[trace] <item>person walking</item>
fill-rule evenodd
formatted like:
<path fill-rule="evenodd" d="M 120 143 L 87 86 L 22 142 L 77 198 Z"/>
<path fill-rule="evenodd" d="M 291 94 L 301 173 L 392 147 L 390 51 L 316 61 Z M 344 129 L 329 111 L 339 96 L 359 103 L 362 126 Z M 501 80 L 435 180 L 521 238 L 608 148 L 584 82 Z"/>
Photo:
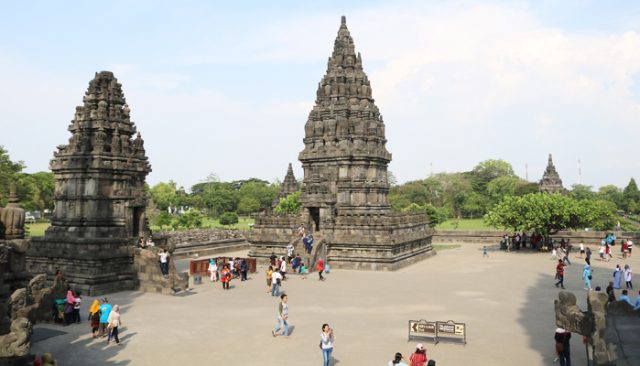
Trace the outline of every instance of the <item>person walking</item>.
<path fill-rule="evenodd" d="M 324 267 L 324 262 L 321 257 L 318 260 L 316 269 L 317 269 L 319 275 L 319 279 L 320 281 L 324 281 L 326 279 L 323 277 Z"/>
<path fill-rule="evenodd" d="M 276 337 L 281 328 L 284 328 L 282 335 L 288 338 L 288 326 L 289 328 L 288 321 L 289 314 L 288 303 L 288 296 L 285 294 L 281 294 L 281 301 L 278 307 L 278 323 L 275 328 L 272 332 L 272 337 Z"/>
<path fill-rule="evenodd" d="M 555 279 L 558 281 L 555 283 L 555 287 L 559 287 L 560 286 L 563 290 L 564 288 L 564 283 L 563 285 L 564 277 L 564 266 L 565 266 L 562 260 L 560 258 L 556 267 L 556 272 Z"/>
<path fill-rule="evenodd" d="M 272 291 L 272 281 L 273 267 L 270 265 L 267 269 L 266 273 L 266 277 L 267 289 L 266 293 L 271 293 Z"/>
<path fill-rule="evenodd" d="M 483 257 L 488 257 L 488 251 L 486 246 L 483 246 L 482 250 L 483 252 Z"/>
<path fill-rule="evenodd" d="M 606 293 L 608 297 L 608 301 L 609 303 L 617 301 L 616 300 L 616 299 L 612 281 L 611 280 L 606 288 Z"/>
<path fill-rule="evenodd" d="M 426 354 L 426 350 L 422 344 L 417 344 L 415 352 L 411 355 L 409 359 L 411 363 L 411 366 L 425 366 L 425 365 L 428 360 Z"/>
<path fill-rule="evenodd" d="M 399 352 L 397 352 L 394 356 L 394 358 L 387 364 L 390 366 L 408 366 L 404 361 L 403 363 L 404 358 L 402 354 Z"/>
<path fill-rule="evenodd" d="M 100 320 L 98 336 L 103 337 L 107 335 L 107 330 L 109 315 L 112 310 L 112 305 L 110 304 L 109 303 L 107 298 L 104 298 L 100 307 Z"/>
<path fill-rule="evenodd" d="M 557 328 L 555 332 L 554 338 L 556 343 L 556 352 L 561 366 L 571 366 L 570 355 L 570 343 L 571 333 L 562 328 Z"/>
<path fill-rule="evenodd" d="M 210 281 L 213 282 L 217 281 L 217 270 L 218 272 L 217 264 L 214 258 L 210 258 L 209 263 L 208 270 L 210 273 Z"/>
<path fill-rule="evenodd" d="M 225 264 L 223 267 L 221 274 L 221 279 L 223 290 L 229 290 L 229 285 L 231 278 L 231 273 L 229 269 L 229 266 Z"/>
<path fill-rule="evenodd" d="M 588 265 L 592 264 L 590 262 L 591 260 L 592 252 L 590 248 L 588 247 L 586 247 L 586 252 L 585 261 Z"/>
<path fill-rule="evenodd" d="M 326 323 L 322 325 L 321 340 L 320 347 L 322 351 L 323 359 L 323 366 L 329 366 L 331 357 L 331 354 L 333 350 L 335 338 L 333 329 Z"/>
<path fill-rule="evenodd" d="M 616 265 L 616 267 L 613 273 L 614 283 L 614 289 L 620 289 L 621 287 L 622 270 L 621 269 L 619 265 Z"/>
<path fill-rule="evenodd" d="M 633 289 L 632 282 L 632 276 L 633 274 L 631 269 L 629 265 L 627 264 L 625 264 L 624 269 L 624 277 L 626 284 L 626 288 L 629 289 Z"/>
<path fill-rule="evenodd" d="M 66 326 L 70 324 L 74 321 L 74 314 L 75 298 L 70 286 L 67 287 L 66 302 L 64 308 L 64 325 Z"/>
<path fill-rule="evenodd" d="M 584 244 L 582 241 L 579 243 L 580 253 L 580 258 L 582 258 L 585 253 L 585 249 Z"/>
<path fill-rule="evenodd" d="M 242 261 L 240 265 L 241 279 L 241 281 L 246 281 L 247 279 L 248 267 L 248 263 L 247 259 L 242 259 Z"/>
<path fill-rule="evenodd" d="M 100 322 L 100 304 L 99 300 L 95 299 L 94 299 L 91 305 L 89 312 L 89 316 L 88 320 L 90 321 L 90 325 L 92 330 L 92 338 L 97 338 Z"/>
<path fill-rule="evenodd" d="M 592 290 L 591 285 L 592 274 L 591 269 L 589 265 L 585 265 L 583 271 L 583 277 L 582 275 L 585 285 L 585 290 Z"/>
<path fill-rule="evenodd" d="M 287 261 L 285 257 L 284 256 L 281 258 L 280 267 L 280 272 L 282 276 L 282 280 L 286 280 L 287 279 L 286 275 L 287 265 Z"/>
<path fill-rule="evenodd" d="M 78 291 L 77 293 L 74 300 L 73 317 L 73 322 L 79 324 L 81 323 L 81 319 L 80 312 L 82 300 L 80 291 L 79 293 Z"/>
<path fill-rule="evenodd" d="M 108 327 L 110 330 L 107 343 L 109 344 L 113 338 L 116 344 L 120 345 L 120 341 L 118 335 L 118 328 L 120 327 L 121 323 L 119 309 L 119 305 L 115 305 L 109 315 L 108 320 Z"/>

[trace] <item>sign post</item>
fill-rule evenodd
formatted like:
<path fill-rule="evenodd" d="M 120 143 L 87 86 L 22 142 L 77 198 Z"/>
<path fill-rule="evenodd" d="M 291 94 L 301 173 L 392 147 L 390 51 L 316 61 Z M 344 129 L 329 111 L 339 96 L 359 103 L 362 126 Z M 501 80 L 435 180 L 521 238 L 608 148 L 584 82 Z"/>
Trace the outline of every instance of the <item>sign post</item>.
<path fill-rule="evenodd" d="M 436 321 L 437 329 L 437 335 L 438 341 L 448 341 L 456 343 L 461 343 L 466 345 L 466 323 L 457 323 L 451 320 L 445 322 L 441 321 Z"/>
<path fill-rule="evenodd" d="M 413 339 L 418 338 L 423 339 L 428 338 L 432 339 L 434 343 L 438 343 L 437 331 L 437 327 L 436 322 L 432 322 L 423 319 L 419 320 L 409 320 L 409 326 L 408 339 L 409 341 Z"/>

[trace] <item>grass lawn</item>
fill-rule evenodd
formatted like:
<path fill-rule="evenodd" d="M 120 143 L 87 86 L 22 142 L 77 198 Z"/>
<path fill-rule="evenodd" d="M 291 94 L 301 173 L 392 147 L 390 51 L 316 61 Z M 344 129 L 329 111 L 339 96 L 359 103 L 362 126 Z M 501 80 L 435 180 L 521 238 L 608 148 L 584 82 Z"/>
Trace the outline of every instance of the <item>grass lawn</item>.
<path fill-rule="evenodd" d="M 255 220 L 253 218 L 245 217 L 239 217 L 239 221 L 238 224 L 227 226 L 221 225 L 217 219 L 213 219 L 208 217 L 204 217 L 202 229 L 213 228 L 236 229 L 244 230 L 248 230 L 250 224 L 254 224 Z M 160 230 L 160 227 L 153 225 L 152 224 L 151 228 L 153 232 L 167 231 L 171 231 L 171 228 L 167 226 L 163 227 L 164 230 Z"/>
<path fill-rule="evenodd" d="M 479 219 L 468 219 L 448 220 L 441 224 L 435 227 L 436 229 L 445 230 L 494 230 L 496 229 L 485 224 L 483 219 L 481 218 Z"/>
<path fill-rule="evenodd" d="M 46 229 L 50 226 L 50 222 L 41 222 L 43 223 L 28 224 L 30 223 L 25 224 L 25 227 L 27 231 L 27 236 L 32 237 L 39 237 L 44 236 L 44 233 Z"/>
<path fill-rule="evenodd" d="M 435 251 L 440 251 L 450 249 L 454 249 L 459 248 L 462 246 L 459 244 L 434 244 L 432 246 Z"/>

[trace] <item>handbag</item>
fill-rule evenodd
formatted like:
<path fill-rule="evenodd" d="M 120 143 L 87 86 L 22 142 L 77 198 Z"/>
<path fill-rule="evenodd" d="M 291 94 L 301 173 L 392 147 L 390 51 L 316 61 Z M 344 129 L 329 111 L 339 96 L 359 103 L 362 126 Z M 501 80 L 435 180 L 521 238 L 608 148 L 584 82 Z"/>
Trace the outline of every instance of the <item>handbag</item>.
<path fill-rule="evenodd" d="M 564 352 L 564 344 L 560 342 L 556 342 L 556 352 L 559 354 L 563 352 Z"/>

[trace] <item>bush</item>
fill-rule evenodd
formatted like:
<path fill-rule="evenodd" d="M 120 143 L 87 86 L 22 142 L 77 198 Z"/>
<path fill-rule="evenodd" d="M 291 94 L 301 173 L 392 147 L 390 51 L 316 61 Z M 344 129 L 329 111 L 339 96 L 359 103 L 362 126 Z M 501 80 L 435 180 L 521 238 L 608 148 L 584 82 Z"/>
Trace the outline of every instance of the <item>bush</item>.
<path fill-rule="evenodd" d="M 220 215 L 218 220 L 221 225 L 233 225 L 238 223 L 239 221 L 238 215 L 234 212 L 226 212 L 221 215 Z"/>
<path fill-rule="evenodd" d="M 177 226 L 189 229 L 194 228 L 198 228 L 202 227 L 204 217 L 197 209 L 192 209 L 187 212 L 183 214 L 178 218 L 177 222 Z"/>
<path fill-rule="evenodd" d="M 299 200 L 301 194 L 300 190 L 289 195 L 285 198 L 281 199 L 277 206 L 276 205 L 275 212 L 278 214 L 294 214 L 299 212 L 301 208 Z"/>

